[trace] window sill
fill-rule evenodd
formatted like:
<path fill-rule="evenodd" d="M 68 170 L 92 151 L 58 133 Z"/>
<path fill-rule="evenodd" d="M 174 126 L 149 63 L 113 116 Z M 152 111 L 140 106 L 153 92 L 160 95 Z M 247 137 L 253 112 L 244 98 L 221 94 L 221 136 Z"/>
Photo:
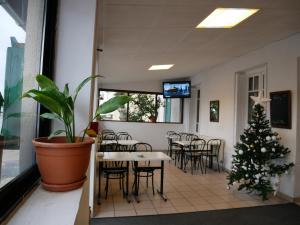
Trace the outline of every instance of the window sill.
<path fill-rule="evenodd" d="M 32 194 L 24 204 L 20 207 L 7 224 L 10 225 L 41 225 L 39 224 L 48 225 L 54 225 L 52 224 L 61 225 L 71 225 L 75 224 L 76 217 L 79 209 L 81 197 L 83 192 L 83 188 L 68 192 L 50 192 L 46 191 L 39 186 Z"/>

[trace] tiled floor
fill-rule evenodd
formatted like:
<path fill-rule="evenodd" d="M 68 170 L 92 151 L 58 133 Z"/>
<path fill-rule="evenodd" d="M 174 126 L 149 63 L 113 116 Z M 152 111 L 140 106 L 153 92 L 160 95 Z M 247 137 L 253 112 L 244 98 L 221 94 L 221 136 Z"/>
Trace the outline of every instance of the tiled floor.
<path fill-rule="evenodd" d="M 176 167 L 171 163 L 165 163 L 165 193 L 168 198 L 167 202 L 163 201 L 158 194 L 153 195 L 150 181 L 148 190 L 145 186 L 145 180 L 141 180 L 140 195 L 140 203 L 133 201 L 129 203 L 123 198 L 119 186 L 118 181 L 110 181 L 110 188 L 108 200 L 101 199 L 101 205 L 97 205 L 94 211 L 95 217 L 112 217 L 127 216 L 146 215 L 165 214 L 176 213 L 211 210 L 233 208 L 257 206 L 260 205 L 284 203 L 285 201 L 277 197 L 273 197 L 267 201 L 263 201 L 257 196 L 239 192 L 234 188 L 227 190 L 226 172 L 219 173 L 215 171 L 208 171 L 208 173 L 204 175 L 200 173 L 192 175 L 189 171 L 185 173 Z M 160 171 L 156 171 L 155 180 L 155 189 L 159 188 L 160 176 Z M 129 177 L 131 182 L 134 177 Z M 130 187 L 132 184 L 130 181 Z"/>

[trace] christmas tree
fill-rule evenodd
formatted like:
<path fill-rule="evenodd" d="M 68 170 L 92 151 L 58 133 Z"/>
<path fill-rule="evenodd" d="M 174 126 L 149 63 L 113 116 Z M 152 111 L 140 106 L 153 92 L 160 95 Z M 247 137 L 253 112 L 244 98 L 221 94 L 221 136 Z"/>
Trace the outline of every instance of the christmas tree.
<path fill-rule="evenodd" d="M 240 142 L 237 143 L 235 147 L 235 153 L 233 156 L 232 169 L 228 177 L 229 182 L 228 185 L 239 184 L 238 190 L 244 189 L 248 191 L 257 193 L 261 196 L 263 200 L 267 199 L 269 193 L 273 192 L 276 194 L 279 184 L 280 175 L 287 172 L 293 165 L 293 163 L 286 163 L 285 157 L 291 151 L 279 143 L 280 138 L 277 132 L 272 132 L 269 121 L 266 118 L 266 114 L 262 105 L 265 101 L 266 102 L 271 100 L 262 97 L 262 93 L 260 93 L 258 97 L 251 97 L 255 102 L 248 128 L 244 130 L 244 132 L 240 137 Z"/>

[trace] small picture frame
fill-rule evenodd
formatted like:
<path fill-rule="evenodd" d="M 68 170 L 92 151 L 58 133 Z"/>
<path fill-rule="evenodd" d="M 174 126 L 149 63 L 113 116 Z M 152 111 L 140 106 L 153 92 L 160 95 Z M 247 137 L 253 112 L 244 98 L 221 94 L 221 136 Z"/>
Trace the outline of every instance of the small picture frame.
<path fill-rule="evenodd" d="M 289 91 L 285 91 L 271 92 L 270 95 L 271 102 L 270 103 L 270 114 L 271 126 L 275 128 L 291 129 L 291 91 L 287 90 Z"/>
<path fill-rule="evenodd" d="M 210 101 L 210 122 L 219 122 L 219 100 L 212 100 L 214 101 Z"/>

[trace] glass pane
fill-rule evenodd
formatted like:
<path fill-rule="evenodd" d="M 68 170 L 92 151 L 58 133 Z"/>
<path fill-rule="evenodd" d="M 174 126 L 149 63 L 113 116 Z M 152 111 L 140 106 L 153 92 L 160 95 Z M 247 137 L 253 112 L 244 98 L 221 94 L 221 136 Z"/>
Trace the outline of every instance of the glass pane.
<path fill-rule="evenodd" d="M 258 90 L 259 88 L 259 76 L 255 76 L 254 79 L 254 90 Z"/>
<path fill-rule="evenodd" d="M 249 85 L 248 90 L 251 91 L 253 90 L 253 77 L 250 77 L 248 81 L 249 81 Z"/>
<path fill-rule="evenodd" d="M 156 104 L 156 99 L 155 101 L 156 95 L 154 94 L 147 94 L 139 93 L 137 94 L 134 93 L 129 95 L 132 96 L 133 100 L 129 104 L 129 110 L 128 121 L 135 122 L 156 122 L 157 116 L 157 110 L 160 104 Z"/>
<path fill-rule="evenodd" d="M 249 93 L 248 96 L 248 123 L 252 118 L 252 112 L 254 104 L 254 102 L 251 98 L 250 96 L 258 96 L 258 92 L 251 92 L 253 93 Z"/>
<path fill-rule="evenodd" d="M 103 115 L 101 115 L 101 120 L 107 120 L 122 121 L 126 121 L 127 119 L 127 104 L 113 112 Z M 100 102 L 99 100 L 100 105 L 112 98 L 116 96 L 122 95 L 126 95 L 128 94 L 123 92 L 105 91 L 100 91 Z"/>
<path fill-rule="evenodd" d="M 160 102 L 160 106 L 158 109 L 157 123 L 158 122 L 169 122 L 180 123 L 181 121 L 181 113 L 182 115 L 181 109 L 182 109 L 181 105 L 182 100 L 179 98 L 163 98 L 163 96 L 162 95 L 158 95 L 158 102 Z"/>
<path fill-rule="evenodd" d="M 44 1 L 14 1 L 14 4 L 10 4 L 11 1 L 6 1 L 0 5 L 0 86 L 0 124 L 1 128 L 0 139 L 0 188 L 11 180 L 30 167 L 35 163 L 32 141 L 36 134 L 36 103 L 30 99 L 20 99 L 23 92 L 35 87 L 35 77 L 40 71 L 41 52 L 43 28 Z"/>

